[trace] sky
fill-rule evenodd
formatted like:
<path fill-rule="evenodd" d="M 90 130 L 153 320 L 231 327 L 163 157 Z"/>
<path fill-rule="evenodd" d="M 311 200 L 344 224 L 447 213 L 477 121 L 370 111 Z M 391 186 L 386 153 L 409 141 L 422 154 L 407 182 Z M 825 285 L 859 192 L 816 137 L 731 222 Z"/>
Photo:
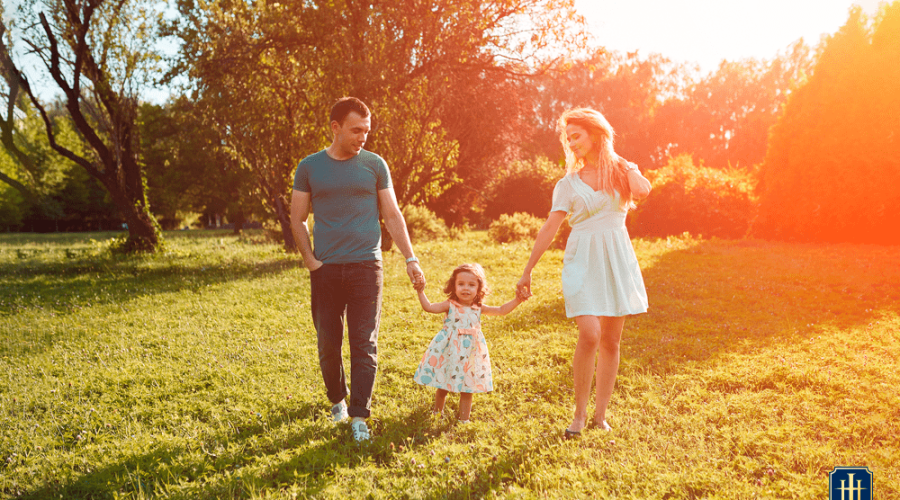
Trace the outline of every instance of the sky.
<path fill-rule="evenodd" d="M 761 0 L 746 1 L 725 0 L 576 0 L 576 8 L 584 17 L 598 45 L 620 52 L 637 52 L 642 56 L 658 53 L 674 61 L 695 64 L 705 73 L 715 70 L 723 59 L 733 61 L 748 58 L 771 59 L 801 37 L 810 46 L 816 45 L 822 35 L 834 33 L 845 23 L 852 5 L 860 5 L 865 13 L 871 16 L 878 10 L 879 0 Z"/>

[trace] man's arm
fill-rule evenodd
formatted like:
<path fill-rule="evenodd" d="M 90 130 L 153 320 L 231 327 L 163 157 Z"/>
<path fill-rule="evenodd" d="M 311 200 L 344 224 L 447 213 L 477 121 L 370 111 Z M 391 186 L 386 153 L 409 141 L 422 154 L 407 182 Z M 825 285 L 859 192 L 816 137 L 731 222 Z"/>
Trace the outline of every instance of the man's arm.
<path fill-rule="evenodd" d="M 380 210 L 387 229 L 400 251 L 406 259 L 415 257 L 409 235 L 404 218 L 399 208 L 393 188 L 387 188 L 378 191 L 378 198 Z M 418 262 L 415 261 L 407 263 L 407 272 L 411 280 L 414 284 L 418 281 L 424 284 L 424 274 Z"/>
<path fill-rule="evenodd" d="M 312 247 L 307 221 L 309 215 L 310 197 L 310 193 L 296 190 L 293 190 L 291 205 L 291 226 L 293 235 L 305 264 L 310 271 L 314 271 L 321 267 L 323 263 L 315 258 Z"/>

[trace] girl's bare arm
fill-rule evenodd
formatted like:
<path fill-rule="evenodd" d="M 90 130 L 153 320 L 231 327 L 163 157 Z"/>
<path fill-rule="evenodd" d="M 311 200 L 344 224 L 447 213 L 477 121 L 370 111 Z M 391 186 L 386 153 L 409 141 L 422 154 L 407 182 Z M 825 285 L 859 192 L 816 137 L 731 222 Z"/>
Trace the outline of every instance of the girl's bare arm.
<path fill-rule="evenodd" d="M 449 301 L 445 301 L 433 304 L 430 302 L 425 294 L 424 287 L 422 289 L 417 291 L 420 304 L 425 311 L 431 313 L 445 313 L 449 311 Z"/>
<path fill-rule="evenodd" d="M 502 316 L 507 314 L 513 310 L 520 304 L 525 301 L 517 297 L 499 307 L 495 307 L 483 305 L 481 309 L 483 314 L 489 315 Z"/>

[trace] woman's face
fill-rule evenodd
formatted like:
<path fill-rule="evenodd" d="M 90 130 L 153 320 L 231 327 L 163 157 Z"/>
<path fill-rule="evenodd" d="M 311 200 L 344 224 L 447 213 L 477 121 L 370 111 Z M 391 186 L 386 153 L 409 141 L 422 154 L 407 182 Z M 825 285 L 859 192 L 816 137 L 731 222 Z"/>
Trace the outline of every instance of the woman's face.
<path fill-rule="evenodd" d="M 584 127 L 574 124 L 568 124 L 566 127 L 566 135 L 569 147 L 573 152 L 576 158 L 582 159 L 595 148 L 594 142 Z"/>

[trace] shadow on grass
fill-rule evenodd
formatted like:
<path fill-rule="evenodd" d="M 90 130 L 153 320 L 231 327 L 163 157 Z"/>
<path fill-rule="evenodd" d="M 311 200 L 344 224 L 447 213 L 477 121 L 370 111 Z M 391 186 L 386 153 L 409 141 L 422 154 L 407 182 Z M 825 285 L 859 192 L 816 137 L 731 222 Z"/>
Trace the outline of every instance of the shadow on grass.
<path fill-rule="evenodd" d="M 749 352 L 808 339 L 825 325 L 848 329 L 862 327 L 876 320 L 884 313 L 900 314 L 900 248 L 844 245 L 809 245 L 744 241 L 733 242 L 711 239 L 688 249 L 668 252 L 643 272 L 650 302 L 650 312 L 628 319 L 622 341 L 623 356 L 654 372 L 667 372 L 686 362 L 702 362 L 723 354 Z M 878 255 L 873 263 L 866 254 L 871 251 Z"/>
<path fill-rule="evenodd" d="M 798 244 L 751 241 L 705 240 L 689 248 L 665 252 L 642 270 L 650 305 L 647 313 L 627 317 L 621 343 L 623 365 L 656 373 L 670 372 L 685 363 L 703 362 L 723 355 L 745 353 L 806 340 L 828 326 L 849 329 L 864 327 L 886 314 L 900 314 L 900 248 L 859 245 Z M 564 298 L 558 294 L 544 297 L 535 296 L 528 314 L 513 314 L 503 319 L 506 337 L 514 339 L 515 350 L 525 349 L 538 360 L 548 355 L 543 343 L 523 343 L 517 331 L 543 329 L 556 333 L 572 333 L 571 339 L 565 339 L 567 355 L 558 364 L 571 366 L 571 356 L 577 340 L 577 328 L 572 318 L 566 318 Z M 540 283 L 544 289 L 554 290 L 558 283 Z"/>
<path fill-rule="evenodd" d="M 178 263 L 156 268 L 141 267 L 136 259 L 97 258 L 78 261 L 42 263 L 26 265 L 0 264 L 0 280 L 4 280 L 4 295 L 0 300 L 0 315 L 14 313 L 31 308 L 47 309 L 59 313 L 65 313 L 85 307 L 114 303 L 120 303 L 137 297 L 189 290 L 200 294 L 204 287 L 244 279 L 275 275 L 302 266 L 298 259 L 281 258 L 264 261 L 232 261 L 210 266 L 202 262 Z"/>
<path fill-rule="evenodd" d="M 236 436 L 223 433 L 206 437 L 190 446 L 161 446 L 110 465 L 85 473 L 72 482 L 50 484 L 31 491 L 18 493 L 21 500 L 41 500 L 47 498 L 112 498 L 117 495 L 157 496 L 164 493 L 167 498 L 186 499 L 209 498 L 246 498 L 258 493 L 258 489 L 288 489 L 293 485 L 300 485 L 301 497 L 315 497 L 327 489 L 340 469 L 354 468 L 368 464 L 373 460 L 380 466 L 389 466 L 403 446 L 410 447 L 425 446 L 442 432 L 430 432 L 429 415 L 424 408 L 415 410 L 412 414 L 378 422 L 374 428 L 375 434 L 372 441 L 362 444 L 355 443 L 347 422 L 331 426 L 308 425 L 274 445 L 260 447 L 255 443 L 258 437 L 290 425 L 297 420 L 318 420 L 321 407 L 306 402 L 297 408 L 261 423 L 239 425 Z M 252 466 L 260 462 L 269 462 L 284 450 L 303 449 L 286 460 L 252 470 Z M 218 443 L 226 443 L 240 452 L 230 454 L 209 452 Z M 178 489 L 166 489 L 171 485 Z"/>
<path fill-rule="evenodd" d="M 443 457 L 436 457 L 429 465 L 408 463 L 401 456 L 405 449 L 427 448 L 431 442 L 448 433 L 457 433 L 456 440 L 465 443 L 477 443 L 478 432 L 458 424 L 452 419 L 435 419 L 425 404 L 408 414 L 377 421 L 373 426 L 374 440 L 361 445 L 354 442 L 347 423 L 325 427 L 309 425 L 273 445 L 261 447 L 257 444 L 258 437 L 292 425 L 295 420 L 316 420 L 321 409 L 315 404 L 305 403 L 263 423 L 237 424 L 237 435 L 225 432 L 203 438 L 187 446 L 157 446 L 145 453 L 132 455 L 121 461 L 86 472 L 70 482 L 56 481 L 30 491 L 10 491 L 23 500 L 42 500 L 48 498 L 84 499 L 112 498 L 124 495 L 183 499 L 248 498 L 258 494 L 260 489 L 284 491 L 299 485 L 301 497 L 317 497 L 325 492 L 341 469 L 351 469 L 376 463 L 378 467 L 395 469 L 402 475 L 431 476 L 437 483 L 423 498 L 432 499 L 479 498 L 521 482 L 522 466 L 534 452 L 534 447 L 560 440 L 555 436 L 538 436 L 535 440 L 504 448 L 502 454 L 480 461 L 465 453 L 453 455 L 453 462 L 463 461 L 466 465 L 461 472 L 459 463 L 443 468 Z M 302 452 L 268 467 L 254 468 L 256 464 L 269 461 L 283 451 L 303 448 Z M 214 453 L 216 443 L 222 443 L 241 451 Z"/>
<path fill-rule="evenodd" d="M 355 444 L 346 445 L 348 429 L 337 426 L 322 433 L 320 428 L 314 425 L 308 426 L 272 446 L 260 448 L 256 441 L 258 437 L 290 425 L 297 420 L 314 420 L 319 409 L 315 404 L 303 403 L 263 422 L 236 423 L 237 434 L 231 435 L 226 432 L 206 436 L 188 446 L 157 446 L 146 453 L 133 455 L 122 461 L 92 470 L 67 483 L 55 482 L 27 492 L 19 492 L 18 498 L 25 500 L 42 500 L 48 498 L 81 499 L 112 498 L 117 495 L 143 494 L 151 497 L 166 492 L 167 498 L 182 498 L 186 499 L 248 497 L 247 484 L 286 483 L 298 479 L 294 472 L 307 479 L 307 492 L 321 491 L 328 483 L 329 474 L 338 465 L 353 465 L 364 460 L 359 454 L 338 452 Z M 323 443 L 284 463 L 280 467 L 257 474 L 242 474 L 242 468 L 253 464 L 260 458 L 286 450 L 303 447 L 312 439 L 322 439 Z M 215 448 L 220 443 L 229 445 L 241 451 L 237 453 L 218 452 Z M 179 486 L 174 491 L 166 491 L 168 485 Z"/>

